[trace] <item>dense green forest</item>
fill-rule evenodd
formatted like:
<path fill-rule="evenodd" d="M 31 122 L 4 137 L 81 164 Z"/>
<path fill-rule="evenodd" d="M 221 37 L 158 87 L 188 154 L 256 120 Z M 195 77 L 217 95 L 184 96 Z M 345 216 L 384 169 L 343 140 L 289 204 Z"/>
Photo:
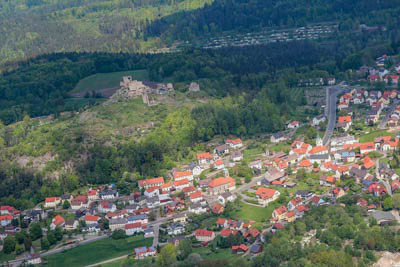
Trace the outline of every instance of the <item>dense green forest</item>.
<path fill-rule="evenodd" d="M 188 40 L 195 39 L 205 34 L 215 34 L 224 31 L 256 31 L 266 27 L 298 27 L 305 26 L 310 23 L 336 21 L 341 25 L 340 30 L 358 30 L 360 23 L 369 24 L 380 26 L 386 26 L 390 29 L 395 29 L 399 23 L 400 1 L 396 0 L 385 1 L 369 0 L 350 0 L 352 1 L 338 0 L 331 1 L 325 0 L 314 1 L 300 0 L 287 1 L 265 0 L 216 0 L 211 5 L 207 5 L 201 9 L 186 12 L 182 12 L 161 18 L 153 23 L 148 27 L 149 35 L 162 36 L 165 41 L 171 42 L 177 39 L 181 39 Z"/>
<path fill-rule="evenodd" d="M 139 0 L 66 0 L 62 1 L 56 0 L 18 0 L 12 1 L 0 0 L 0 64 L 8 60 L 18 59 L 56 52 L 94 51 L 117 52 L 123 51 L 128 52 L 146 51 L 150 48 L 161 46 L 160 41 L 156 38 L 148 39 L 143 29 L 155 19 L 184 10 L 190 10 L 200 8 L 210 0 L 178 0 L 174 1 L 160 0 L 151 0 L 147 1 Z"/>
<path fill-rule="evenodd" d="M 243 0 L 179 0 L 175 1 L 157 0 L 148 1 L 136 0 L 71 0 L 67 1 L 47 0 L 22 0 L 14 1 L 0 0 L 0 63 L 12 60 L 57 52 L 74 52 L 78 51 L 95 52 L 143 52 L 171 45 L 180 40 L 194 40 L 206 35 L 215 36 L 224 31 L 245 32 L 259 31 L 264 28 L 281 28 L 305 26 L 310 23 L 335 22 L 339 24 L 339 33 L 358 32 L 360 24 L 366 24 L 370 26 L 385 26 L 387 30 L 393 32 L 392 37 L 399 40 L 399 0 L 382 1 L 372 0 L 299 1 L 295 0 L 286 1 L 258 0 L 253 1 Z"/>
<path fill-rule="evenodd" d="M 282 45 L 274 44 L 247 49 L 243 48 L 214 50 L 188 49 L 181 53 L 171 55 L 167 54 L 152 55 L 130 54 L 114 54 L 96 53 L 92 54 L 78 53 L 55 54 L 47 56 L 41 56 L 18 64 L 16 68 L 10 71 L 4 71 L 0 77 L 0 119 L 6 124 L 21 120 L 25 114 L 34 117 L 65 111 L 65 99 L 69 97 L 68 92 L 72 90 L 79 80 L 92 74 L 106 72 L 140 69 L 149 69 L 150 79 L 157 81 L 168 80 L 177 83 L 181 82 L 188 83 L 194 80 L 202 80 L 203 88 L 209 95 L 221 97 L 242 92 L 256 92 L 268 81 L 275 81 L 277 71 L 290 68 L 294 69 L 313 65 L 329 58 L 326 48 L 319 45 L 307 42 L 296 42 Z M 294 75 L 290 78 L 285 80 L 286 84 L 293 82 L 298 78 Z M 271 100 L 278 103 L 284 100 L 277 96 Z"/>

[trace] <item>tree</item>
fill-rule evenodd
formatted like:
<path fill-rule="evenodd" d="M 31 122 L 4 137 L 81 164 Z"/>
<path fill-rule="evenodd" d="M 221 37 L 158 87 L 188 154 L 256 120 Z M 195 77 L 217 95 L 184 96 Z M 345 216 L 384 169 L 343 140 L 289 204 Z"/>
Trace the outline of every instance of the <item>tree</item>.
<path fill-rule="evenodd" d="M 393 203 L 393 207 L 397 209 L 400 209 L 400 193 L 397 193 L 393 195 L 392 198 Z"/>
<path fill-rule="evenodd" d="M 24 248 L 21 244 L 16 244 L 15 249 L 17 255 L 22 255 L 20 254 L 24 253 L 25 249 Z"/>
<path fill-rule="evenodd" d="M 389 196 L 388 196 L 384 199 L 383 204 L 383 209 L 386 210 L 392 210 L 394 205 L 392 198 Z"/>
<path fill-rule="evenodd" d="M 114 240 L 122 239 L 126 238 L 126 235 L 124 230 L 120 229 L 113 231 L 112 236 L 111 234 L 111 238 L 116 239 Z"/>
<path fill-rule="evenodd" d="M 61 241 L 63 237 L 63 233 L 60 227 L 56 227 L 54 231 L 54 234 L 57 241 Z"/>
<path fill-rule="evenodd" d="M 42 238 L 41 241 L 41 246 L 42 250 L 48 250 L 50 248 L 50 244 L 47 238 Z"/>
<path fill-rule="evenodd" d="M 63 203 L 63 207 L 62 205 L 63 209 L 65 209 L 65 210 L 70 208 L 71 206 L 69 201 L 67 200 L 66 199 Z"/>
<path fill-rule="evenodd" d="M 178 260 L 180 260 L 181 261 L 186 259 L 192 252 L 192 244 L 190 240 L 191 239 L 185 239 L 181 241 L 180 242 L 178 246 L 177 251 Z"/>
<path fill-rule="evenodd" d="M 42 229 L 40 223 L 36 222 L 38 223 L 33 223 L 30 229 L 30 235 L 32 239 L 32 240 L 36 240 L 42 237 L 43 236 Z"/>
<path fill-rule="evenodd" d="M 5 240 L 4 242 L 3 249 L 4 253 L 8 254 L 12 253 L 15 249 L 16 245 L 16 241 L 14 237 L 10 235 L 8 235 Z"/>
<path fill-rule="evenodd" d="M 47 240 L 48 240 L 50 245 L 52 245 L 56 243 L 57 241 L 54 231 L 48 231 L 47 234 Z"/>
<path fill-rule="evenodd" d="M 27 236 L 26 238 L 25 236 L 24 243 L 25 251 L 30 251 L 31 247 L 32 247 L 32 243 L 31 238 Z"/>
<path fill-rule="evenodd" d="M 22 232 L 18 232 L 15 234 L 15 238 L 18 243 L 18 244 L 22 244 L 23 243 L 25 238 L 25 234 Z"/>
<path fill-rule="evenodd" d="M 171 267 L 172 266 L 176 266 L 177 258 L 176 259 L 175 247 L 170 243 L 166 244 L 161 250 L 157 260 L 158 262 L 161 266 Z"/>

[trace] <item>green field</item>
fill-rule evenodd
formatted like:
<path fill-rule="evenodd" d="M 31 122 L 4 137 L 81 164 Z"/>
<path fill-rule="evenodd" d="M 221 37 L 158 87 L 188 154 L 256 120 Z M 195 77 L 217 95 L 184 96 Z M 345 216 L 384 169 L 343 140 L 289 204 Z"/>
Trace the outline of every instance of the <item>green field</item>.
<path fill-rule="evenodd" d="M 148 74 L 147 70 L 136 70 L 132 71 L 115 72 L 107 73 L 98 73 L 85 78 L 79 81 L 75 88 L 70 93 L 77 93 L 81 92 L 98 90 L 107 88 L 118 87 L 123 76 L 132 76 L 133 79 L 142 80 L 148 80 Z"/>
<path fill-rule="evenodd" d="M 376 130 L 378 131 L 374 131 L 360 137 L 360 142 L 373 142 L 375 137 L 384 136 L 390 136 L 394 137 L 396 134 L 392 132 L 388 132 L 387 130 Z"/>
<path fill-rule="evenodd" d="M 236 260 L 242 256 L 240 255 L 232 254 L 232 252 L 230 248 L 224 249 L 217 249 L 214 253 L 207 247 L 201 247 L 203 248 L 199 248 L 193 249 L 192 253 L 197 253 L 204 259 L 222 260 L 226 260 L 231 263 L 232 263 Z"/>
<path fill-rule="evenodd" d="M 272 213 L 273 210 L 277 207 L 277 203 L 273 202 L 268 205 L 269 206 L 264 207 L 260 207 L 251 205 L 241 202 L 240 203 L 240 208 L 231 214 L 232 219 L 239 220 L 252 221 L 261 222 L 267 220 L 271 217 Z"/>
<path fill-rule="evenodd" d="M 152 242 L 152 238 L 144 239 L 143 236 L 135 236 L 120 240 L 116 240 L 109 238 L 104 239 L 62 252 L 45 257 L 48 266 L 84 266 L 132 253 L 134 248 L 144 246 L 151 246 Z"/>

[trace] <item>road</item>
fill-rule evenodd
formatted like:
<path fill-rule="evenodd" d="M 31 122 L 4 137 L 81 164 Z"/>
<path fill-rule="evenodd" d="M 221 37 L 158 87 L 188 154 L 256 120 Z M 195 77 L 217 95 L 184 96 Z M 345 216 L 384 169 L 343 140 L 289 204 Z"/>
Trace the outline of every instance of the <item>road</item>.
<path fill-rule="evenodd" d="M 343 82 L 339 84 L 334 86 L 326 87 L 328 88 L 327 93 L 330 95 L 327 97 L 327 101 L 325 109 L 328 109 L 327 116 L 328 122 L 323 140 L 323 144 L 326 145 L 328 142 L 330 138 L 335 127 L 336 121 L 336 108 L 337 96 L 340 94 L 344 92 L 347 87 Z"/>
<path fill-rule="evenodd" d="M 375 175 L 378 180 L 384 185 L 389 195 L 392 196 L 392 193 L 391 186 L 387 180 L 385 179 L 380 179 L 379 176 L 379 158 L 377 158 L 376 162 L 376 166 Z M 386 152 L 384 158 L 386 158 L 387 157 Z"/>
<path fill-rule="evenodd" d="M 395 99 L 385 115 L 385 117 L 383 118 L 378 126 L 379 129 L 384 129 L 386 126 L 386 124 L 390 116 L 393 112 L 397 106 L 399 102 L 399 100 L 397 99 Z"/>

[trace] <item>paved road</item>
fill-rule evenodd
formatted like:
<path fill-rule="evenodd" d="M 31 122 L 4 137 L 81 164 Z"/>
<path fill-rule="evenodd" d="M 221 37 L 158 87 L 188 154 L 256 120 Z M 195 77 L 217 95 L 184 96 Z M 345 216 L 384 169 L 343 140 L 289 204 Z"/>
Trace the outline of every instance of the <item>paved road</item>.
<path fill-rule="evenodd" d="M 399 100 L 397 99 L 395 100 L 394 100 L 392 104 L 389 108 L 386 114 L 385 113 L 385 117 L 383 118 L 378 126 L 379 129 L 384 129 L 386 126 L 386 124 L 390 116 L 393 112 L 397 106 L 399 102 Z"/>
<path fill-rule="evenodd" d="M 343 82 L 337 85 L 328 87 L 327 93 L 330 95 L 327 97 L 327 101 L 325 109 L 328 109 L 328 116 L 327 114 L 328 123 L 323 140 L 323 144 L 326 145 L 328 142 L 330 138 L 335 127 L 336 121 L 336 106 L 337 96 L 342 93 L 344 92 L 347 87 Z"/>
<path fill-rule="evenodd" d="M 389 195 L 392 196 L 392 192 L 390 183 L 386 180 L 388 179 L 380 179 L 378 174 L 379 170 L 379 158 L 377 158 L 376 162 L 376 166 L 375 175 L 378 180 L 384 185 Z M 384 158 L 388 157 L 387 156 L 386 153 L 383 154 L 385 154 Z"/>

